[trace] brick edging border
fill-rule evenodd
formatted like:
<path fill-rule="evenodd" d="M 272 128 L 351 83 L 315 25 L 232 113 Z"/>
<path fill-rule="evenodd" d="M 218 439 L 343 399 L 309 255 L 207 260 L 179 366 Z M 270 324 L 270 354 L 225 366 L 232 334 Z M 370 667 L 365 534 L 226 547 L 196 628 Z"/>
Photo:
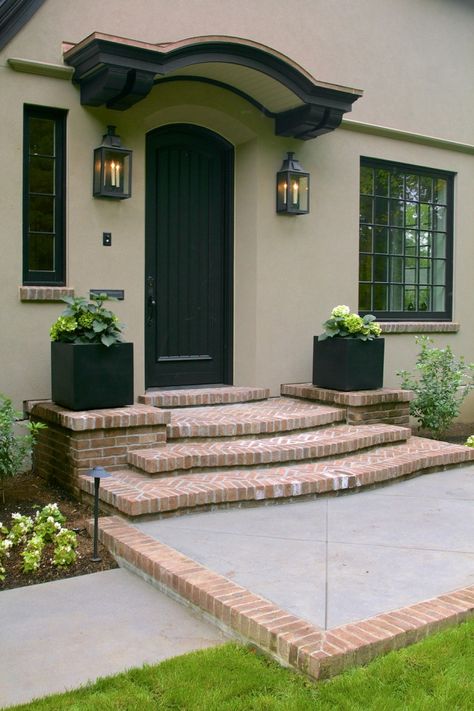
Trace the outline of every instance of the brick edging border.
<path fill-rule="evenodd" d="M 378 655 L 412 644 L 435 632 L 465 620 L 474 615 L 474 585 L 364 620 L 328 630 L 324 630 L 280 608 L 275 604 L 216 573 L 172 548 L 143 533 L 117 516 L 100 519 L 100 538 L 110 551 L 147 576 L 161 587 L 212 617 L 224 628 L 255 645 L 281 662 L 316 679 L 328 678 L 350 667 L 367 663 Z"/>

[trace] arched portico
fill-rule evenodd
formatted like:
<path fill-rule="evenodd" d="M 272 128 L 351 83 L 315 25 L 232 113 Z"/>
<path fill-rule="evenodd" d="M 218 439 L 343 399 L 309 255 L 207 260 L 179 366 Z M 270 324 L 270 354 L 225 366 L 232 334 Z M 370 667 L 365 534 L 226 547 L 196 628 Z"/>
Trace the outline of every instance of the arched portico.
<path fill-rule="evenodd" d="M 318 81 L 289 58 L 270 48 L 252 41 L 232 37 L 212 36 L 197 37 L 169 43 L 155 45 L 98 33 L 94 33 L 77 44 L 67 47 L 64 56 L 65 62 L 75 68 L 74 80 L 81 88 L 81 104 L 88 106 L 105 106 L 111 109 L 126 110 L 147 96 L 156 83 L 173 80 L 195 80 L 211 82 L 236 92 L 259 107 L 264 113 L 275 120 L 275 134 L 302 139 L 310 139 L 333 130 L 339 125 L 344 114 L 351 110 L 352 103 L 360 97 L 362 91 Z"/>

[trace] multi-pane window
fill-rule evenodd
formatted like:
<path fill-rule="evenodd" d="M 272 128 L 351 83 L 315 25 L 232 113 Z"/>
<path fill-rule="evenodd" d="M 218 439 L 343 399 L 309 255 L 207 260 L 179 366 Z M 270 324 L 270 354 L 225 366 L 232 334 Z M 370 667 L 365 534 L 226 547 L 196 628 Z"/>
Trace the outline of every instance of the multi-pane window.
<path fill-rule="evenodd" d="M 65 283 L 64 265 L 65 251 L 65 202 L 64 198 L 65 154 L 65 128 L 66 112 L 33 106 L 24 106 L 24 168 L 23 191 L 23 278 L 24 284 L 37 284 L 52 285 Z"/>
<path fill-rule="evenodd" d="M 360 219 L 359 312 L 372 313 L 385 319 L 429 319 L 442 320 L 451 318 L 452 266 L 452 228 L 453 174 L 363 158 L 361 162 L 360 189 Z"/>

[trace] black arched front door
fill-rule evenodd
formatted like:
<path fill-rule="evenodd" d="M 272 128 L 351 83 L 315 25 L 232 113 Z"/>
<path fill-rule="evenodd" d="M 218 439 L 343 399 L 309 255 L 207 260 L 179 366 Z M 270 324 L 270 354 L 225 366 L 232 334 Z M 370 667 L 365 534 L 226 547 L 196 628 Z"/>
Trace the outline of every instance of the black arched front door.
<path fill-rule="evenodd" d="M 146 148 L 146 252 L 145 355 L 146 387 L 232 383 L 232 297 L 233 249 L 232 236 L 233 146 L 211 131 L 190 125 L 173 125 L 157 129 L 148 134 Z"/>

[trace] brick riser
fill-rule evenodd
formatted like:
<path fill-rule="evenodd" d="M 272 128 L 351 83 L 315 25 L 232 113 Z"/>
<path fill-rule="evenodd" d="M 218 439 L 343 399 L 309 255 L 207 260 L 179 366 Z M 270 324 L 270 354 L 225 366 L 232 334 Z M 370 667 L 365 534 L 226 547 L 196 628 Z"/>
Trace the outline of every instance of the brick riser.
<path fill-rule="evenodd" d="M 214 619 L 219 626 L 255 645 L 284 664 L 292 667 L 314 679 L 325 679 L 356 665 L 365 664 L 378 655 L 407 646 L 433 633 L 468 619 L 474 612 L 474 585 L 403 608 L 328 630 L 324 630 L 284 610 L 273 603 L 148 536 L 117 517 L 111 517 L 100 521 L 100 539 L 122 563 L 142 575 L 161 589 Z"/>
<path fill-rule="evenodd" d="M 381 424 L 355 427 L 343 425 L 321 428 L 315 431 L 258 440 L 239 440 L 223 442 L 211 442 L 191 444 L 169 444 L 158 449 L 135 450 L 128 453 L 128 463 L 132 468 L 151 474 L 179 475 L 216 468 L 251 467 L 311 460 L 342 455 L 361 449 L 405 440 L 412 434 L 407 428 Z"/>
<path fill-rule="evenodd" d="M 142 396 L 138 396 L 138 402 L 147 405 L 163 408 L 182 408 L 215 405 L 223 405 L 258 401 L 265 400 L 270 397 L 270 390 L 266 388 L 223 386 L 225 387 L 197 388 L 170 390 L 163 390 L 151 391 Z"/>
<path fill-rule="evenodd" d="M 101 499 L 110 510 L 116 509 L 126 516 L 134 517 L 154 515 L 158 517 L 179 514 L 202 509 L 244 505 L 314 497 L 379 484 L 418 473 L 474 461 L 474 450 L 466 447 L 415 437 L 405 443 L 381 447 L 351 455 L 345 458 L 310 464 L 306 463 L 291 466 L 238 470 L 153 479 L 145 475 L 126 470 L 114 473 L 113 478 L 104 481 L 100 490 Z M 93 494 L 93 485 L 90 479 L 83 478 L 80 486 L 85 493 Z"/>

